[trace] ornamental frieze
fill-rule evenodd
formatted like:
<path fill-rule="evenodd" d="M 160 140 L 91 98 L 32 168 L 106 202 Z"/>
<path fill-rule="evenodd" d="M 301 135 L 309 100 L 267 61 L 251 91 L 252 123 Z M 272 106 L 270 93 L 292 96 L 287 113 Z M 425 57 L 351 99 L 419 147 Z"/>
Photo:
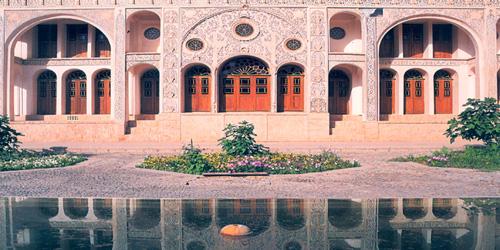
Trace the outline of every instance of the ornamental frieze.
<path fill-rule="evenodd" d="M 409 59 L 407 58 L 403 59 L 399 59 L 380 59 L 379 66 L 416 66 L 414 67 L 421 66 L 454 66 L 469 65 L 474 63 L 476 61 L 473 59 Z"/>
<path fill-rule="evenodd" d="M 363 54 L 329 54 L 328 58 L 330 62 L 331 61 L 350 62 L 364 62 L 365 60 L 365 55 Z"/>
<path fill-rule="evenodd" d="M 126 61 L 127 69 L 139 64 L 150 64 L 156 67 L 157 68 L 159 68 L 159 64 L 161 57 L 159 53 L 130 53 L 126 55 Z"/>
<path fill-rule="evenodd" d="M 47 59 L 29 59 L 23 60 L 18 58 L 14 61 L 17 63 L 21 63 L 23 65 L 35 65 L 58 66 L 91 66 L 110 65 L 112 61 L 108 58 L 102 58 L 68 59 L 63 58 L 59 59 L 55 58 Z"/>

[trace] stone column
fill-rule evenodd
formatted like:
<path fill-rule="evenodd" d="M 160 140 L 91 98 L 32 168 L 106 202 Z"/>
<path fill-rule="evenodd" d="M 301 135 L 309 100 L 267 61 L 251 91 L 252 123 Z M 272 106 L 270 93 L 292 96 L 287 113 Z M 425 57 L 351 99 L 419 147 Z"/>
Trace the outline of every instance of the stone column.
<path fill-rule="evenodd" d="M 65 51 L 66 33 L 66 29 L 65 24 L 60 21 L 58 21 L 57 26 L 57 58 L 61 58 L 65 57 Z"/>
<path fill-rule="evenodd" d="M 167 199 L 165 200 L 161 200 L 161 238 L 161 243 L 162 249 L 182 249 L 182 210 L 181 200 L 173 200 Z M 215 214 L 215 209 L 213 213 Z"/>
<path fill-rule="evenodd" d="M 317 199 L 309 201 L 308 213 L 307 228 L 308 232 L 307 245 L 308 243 L 307 249 L 327 249 L 328 245 L 327 243 L 328 239 L 328 205 L 327 207 L 328 201 L 323 199 Z"/>
<path fill-rule="evenodd" d="M 379 97 L 378 88 L 379 90 L 378 81 L 379 74 L 378 65 L 378 51 L 377 44 L 376 9 L 363 9 L 362 11 L 364 19 L 364 30 L 366 49 L 365 59 L 366 67 L 365 71 L 366 87 L 366 101 L 363 103 L 366 105 L 364 109 L 365 113 L 364 117 L 366 121 L 378 121 L 379 117 Z"/>
<path fill-rule="evenodd" d="M 496 42 L 497 31 L 496 30 L 496 26 L 498 18 L 499 10 L 495 10 L 495 8 L 486 8 L 485 11 L 484 38 L 482 50 L 483 54 L 480 56 L 484 56 L 480 60 L 480 69 L 483 69 L 479 72 L 481 77 L 480 82 L 481 86 L 479 94 L 480 98 L 489 97 L 497 98 L 497 69 L 496 65 L 498 65 L 497 59 Z"/>
<path fill-rule="evenodd" d="M 112 82 L 111 95 L 112 96 L 111 103 L 111 117 L 115 122 L 125 124 L 126 119 L 125 108 L 126 110 L 125 103 L 126 98 L 125 91 L 125 79 L 126 75 L 125 54 L 126 27 L 125 8 L 116 8 L 115 11 L 114 36 L 114 40 L 112 48 L 112 67 L 111 78 Z"/>
<path fill-rule="evenodd" d="M 424 41 L 425 45 L 424 52 L 424 58 L 433 58 L 433 52 L 434 50 L 433 45 L 434 47 L 433 40 L 433 26 L 431 21 L 427 21 L 424 25 Z"/>
<path fill-rule="evenodd" d="M 8 58 L 4 52 L 5 45 L 4 28 L 4 11 L 0 9 L 0 41 L 2 44 L 2 46 L 0 46 L 0 59 L 1 57 L 3 63 L 0 67 L 0 115 L 4 115 L 7 113 L 6 110 L 6 99 L 7 101 L 6 92 L 6 85 L 7 81 L 5 71 L 7 67 L 7 58 Z"/>
<path fill-rule="evenodd" d="M 87 38 L 88 36 L 87 47 L 87 57 L 91 57 L 89 58 L 95 57 L 95 27 L 94 27 L 91 25 L 87 25 L 88 27 L 88 33 Z"/>
<path fill-rule="evenodd" d="M 403 25 L 399 25 L 395 27 L 395 46 L 397 46 L 397 51 L 398 53 L 396 57 L 401 58 L 405 57 L 404 56 L 403 37 Z"/>
<path fill-rule="evenodd" d="M 65 92 L 63 75 L 61 74 L 57 74 L 56 83 L 56 114 L 58 115 L 62 115 L 65 111 L 64 102 L 63 100 Z"/>
<path fill-rule="evenodd" d="M 127 225 L 127 206 L 126 208 L 127 200 L 125 199 L 113 199 L 112 204 L 112 212 L 113 214 L 112 219 L 113 241 L 113 250 L 127 250 L 127 240 L 128 236 Z"/>
<path fill-rule="evenodd" d="M 181 73 L 178 68 L 180 64 L 180 54 L 179 39 L 180 35 L 179 30 L 179 13 L 178 9 L 164 9 L 163 13 L 162 24 L 163 50 L 163 54 L 162 63 L 160 71 L 160 113 L 176 113 L 180 112 L 180 85 Z"/>
<path fill-rule="evenodd" d="M 95 101 L 96 96 L 95 95 L 95 90 L 94 88 L 95 84 L 94 79 L 93 72 L 85 72 L 85 73 L 87 76 L 87 84 L 86 109 L 86 114 L 88 115 L 92 115 L 94 111 L 94 108 L 93 108 Z"/>

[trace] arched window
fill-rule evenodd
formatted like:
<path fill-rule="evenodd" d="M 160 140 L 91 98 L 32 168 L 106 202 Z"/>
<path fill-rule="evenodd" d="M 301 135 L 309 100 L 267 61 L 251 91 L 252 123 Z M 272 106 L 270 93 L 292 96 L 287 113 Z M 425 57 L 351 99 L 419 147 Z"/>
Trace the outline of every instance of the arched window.
<path fill-rule="evenodd" d="M 349 114 L 349 108 L 348 106 L 351 93 L 351 86 L 350 79 L 344 71 L 340 70 L 332 70 L 329 74 L 329 114 Z"/>
<path fill-rule="evenodd" d="M 66 57 L 87 57 L 88 39 L 88 30 L 89 24 L 69 24 L 65 26 L 67 30 L 66 53 Z"/>
<path fill-rule="evenodd" d="M 156 69 L 151 69 L 143 74 L 141 78 L 141 114 L 159 114 L 159 93 L 160 89 L 159 84 L 159 71 Z"/>
<path fill-rule="evenodd" d="M 419 58 L 423 58 L 424 46 L 424 28 L 423 30 L 424 25 L 421 23 L 406 23 L 402 25 L 403 29 L 403 53 L 404 57 Z"/>
<path fill-rule="evenodd" d="M 405 73 L 404 90 L 404 109 L 405 107 L 404 114 L 424 114 L 424 90 L 425 80 L 423 76 L 419 71 L 415 70 L 410 70 Z"/>
<path fill-rule="evenodd" d="M 433 214 L 438 218 L 445 219 L 449 219 L 453 218 L 456 214 L 457 211 L 456 204 L 454 204 L 452 199 L 446 198 L 435 198 L 437 199 L 433 199 L 433 203 L 432 210 Z"/>
<path fill-rule="evenodd" d="M 394 73 L 388 70 L 381 70 L 380 73 L 380 114 L 393 114 L 395 111 L 395 93 L 396 81 Z"/>
<path fill-rule="evenodd" d="M 403 199 L 403 215 L 406 217 L 414 220 L 422 218 L 426 216 L 427 212 L 423 199 Z"/>
<path fill-rule="evenodd" d="M 95 78 L 95 114 L 110 114 L 111 110 L 110 111 L 111 103 L 111 74 L 110 70 L 105 70 L 98 73 Z"/>
<path fill-rule="evenodd" d="M 453 79 L 448 71 L 440 70 L 435 73 L 434 78 L 434 104 L 435 114 L 451 114 L 453 111 L 452 107 L 453 103 Z"/>
<path fill-rule="evenodd" d="M 98 29 L 96 29 L 95 40 L 95 56 L 98 57 L 104 57 L 106 58 L 111 56 L 111 47 L 109 41 L 102 31 Z"/>
<path fill-rule="evenodd" d="M 291 111 L 303 111 L 304 107 L 304 71 L 302 67 L 294 65 L 286 65 L 281 67 L 278 71 L 278 87 L 277 110 L 278 112 Z"/>
<path fill-rule="evenodd" d="M 193 66 L 187 70 L 184 77 L 185 81 L 185 90 L 184 88 L 185 98 L 184 102 L 185 106 L 185 112 L 210 112 L 211 102 L 211 82 L 210 69 L 205 66 Z"/>
<path fill-rule="evenodd" d="M 37 114 L 42 115 L 54 115 L 56 112 L 56 100 L 57 92 L 56 85 L 57 87 L 56 80 L 56 74 L 52 71 L 47 70 L 40 74 L 37 79 Z"/>
<path fill-rule="evenodd" d="M 87 79 L 85 74 L 82 70 L 78 70 L 70 73 L 67 78 L 66 85 L 66 114 L 86 114 L 87 89 Z"/>
<path fill-rule="evenodd" d="M 221 67 L 220 84 L 220 111 L 236 112 L 241 111 L 247 112 L 258 111 L 270 111 L 270 75 L 268 66 L 260 60 L 252 57 L 238 57 L 227 62 Z"/>

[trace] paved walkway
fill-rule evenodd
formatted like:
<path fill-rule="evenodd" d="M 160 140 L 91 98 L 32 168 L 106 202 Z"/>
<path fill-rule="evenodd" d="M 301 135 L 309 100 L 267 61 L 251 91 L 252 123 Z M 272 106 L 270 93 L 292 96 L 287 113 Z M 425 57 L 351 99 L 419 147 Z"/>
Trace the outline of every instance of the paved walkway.
<path fill-rule="evenodd" d="M 392 197 L 483 197 L 500 196 L 500 172 L 483 172 L 471 170 L 433 168 L 414 163 L 399 163 L 386 161 L 391 157 L 408 154 L 409 150 L 388 151 L 398 147 L 393 146 L 380 150 L 346 150 L 339 152 L 343 157 L 361 162 L 362 168 L 338 170 L 320 173 L 297 175 L 278 175 L 266 177 L 204 177 L 134 168 L 142 160 L 145 154 L 134 154 L 123 152 L 91 155 L 88 161 L 74 166 L 64 168 L 8 172 L 0 172 L 0 196 L 70 197 L 132 197 L 155 198 L 321 198 L 369 198 Z M 429 150 L 420 146 L 413 149 Z M 337 143 L 336 148 L 341 148 Z"/>

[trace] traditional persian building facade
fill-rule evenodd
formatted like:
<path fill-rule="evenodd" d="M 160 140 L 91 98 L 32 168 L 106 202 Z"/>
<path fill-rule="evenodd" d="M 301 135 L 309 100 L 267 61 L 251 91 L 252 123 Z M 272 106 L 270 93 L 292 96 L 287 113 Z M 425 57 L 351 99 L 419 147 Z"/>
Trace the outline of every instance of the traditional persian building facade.
<path fill-rule="evenodd" d="M 255 124 L 259 141 L 414 141 L 445 140 L 442 134 L 449 119 L 459 113 L 468 98 L 498 97 L 498 86 L 500 75 L 500 2 L 496 0 L 361 0 L 357 1 L 303 0 L 1 0 L 0 11 L 0 56 L 4 61 L 0 70 L 0 112 L 9 116 L 14 126 L 26 135 L 24 141 L 132 141 L 175 142 L 193 139 L 197 141 L 216 141 L 226 124 L 246 120 Z"/>

